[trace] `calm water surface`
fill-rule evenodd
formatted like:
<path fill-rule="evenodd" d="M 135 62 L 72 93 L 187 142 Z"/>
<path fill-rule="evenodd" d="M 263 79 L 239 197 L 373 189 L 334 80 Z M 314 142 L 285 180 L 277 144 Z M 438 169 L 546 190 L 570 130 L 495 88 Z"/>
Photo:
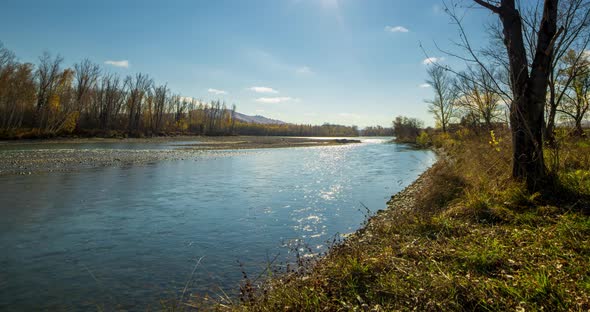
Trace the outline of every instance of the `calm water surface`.
<path fill-rule="evenodd" d="M 364 205 L 373 211 L 384 208 L 389 197 L 409 184 L 434 161 L 434 155 L 427 151 L 415 151 L 400 145 L 382 144 L 386 139 L 364 139 L 362 144 L 326 147 L 271 149 L 223 152 L 211 151 L 211 155 L 183 161 L 164 161 L 148 165 L 91 169 L 65 173 L 53 173 L 24 176 L 0 176 L 0 310 L 23 310 L 40 309 L 55 310 L 106 309 L 144 310 L 148 307 L 158 307 L 159 298 L 178 297 L 188 280 L 190 294 L 210 294 L 235 293 L 241 278 L 240 262 L 252 277 L 263 271 L 266 261 L 278 255 L 277 262 L 289 259 L 289 250 L 300 241 L 312 248 L 311 254 L 320 253 L 335 236 L 357 230 L 364 218 Z M 175 148 L 169 142 L 147 146 L 152 149 Z M 76 148 L 123 148 L 103 144 L 94 147 L 86 145 Z M 191 273 L 199 258 L 201 262 L 191 279 Z M 36 146 L 27 145 L 33 152 Z"/>

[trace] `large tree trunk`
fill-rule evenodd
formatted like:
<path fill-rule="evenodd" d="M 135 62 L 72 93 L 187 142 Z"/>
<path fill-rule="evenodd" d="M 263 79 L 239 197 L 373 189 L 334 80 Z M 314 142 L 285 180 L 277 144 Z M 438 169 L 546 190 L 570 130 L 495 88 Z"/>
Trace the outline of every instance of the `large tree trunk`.
<path fill-rule="evenodd" d="M 514 0 L 502 0 L 499 7 L 482 0 L 473 0 L 499 15 L 503 28 L 504 43 L 506 47 L 509 60 L 511 85 L 514 96 L 510 109 L 510 117 L 513 146 L 513 167 L 512 174 L 514 178 L 526 181 L 527 187 L 531 192 L 538 189 L 545 183 L 546 175 L 543 152 L 544 108 L 551 69 L 551 62 L 555 37 L 557 32 L 557 10 L 558 0 L 544 0 L 543 16 L 538 32 L 537 45 L 530 72 L 522 32 L 522 19 L 520 13 L 516 8 Z"/>
<path fill-rule="evenodd" d="M 529 189 L 536 189 L 545 177 L 545 170 L 542 150 L 543 114 L 543 108 L 544 100 L 539 106 L 538 97 L 534 95 L 538 90 L 528 73 L 528 65 L 522 31 L 522 22 L 520 14 L 516 9 L 513 1 L 503 1 L 499 14 L 504 28 L 504 42 L 506 46 L 510 62 L 512 88 L 514 92 L 514 99 L 510 111 L 513 151 L 513 167 L 512 174 L 514 178 L 525 180 Z"/>
<path fill-rule="evenodd" d="M 538 189 L 545 181 L 546 172 L 543 155 L 543 111 L 532 109 L 536 104 L 533 99 L 526 97 L 521 99 L 521 103 L 512 103 L 516 108 L 517 112 L 511 113 L 511 121 L 513 144 L 513 167 L 512 176 L 518 179 L 524 179 L 527 184 L 527 188 L 532 191 Z M 529 110 L 522 114 L 517 111 L 523 112 L 525 107 Z"/>
<path fill-rule="evenodd" d="M 514 178 L 526 180 L 527 188 L 532 191 L 538 189 L 544 182 L 546 173 L 543 155 L 543 111 L 531 109 L 535 103 L 530 97 L 521 97 L 519 100 L 512 103 L 510 118 L 512 134 L 513 156 L 513 167 L 512 174 Z"/>
<path fill-rule="evenodd" d="M 538 34 L 537 47 L 531 70 L 530 81 L 527 87 L 527 93 L 530 94 L 530 102 L 526 113 L 528 125 L 532 134 L 529 143 L 532 145 L 528 155 L 531 161 L 528 165 L 527 175 L 526 179 L 529 190 L 534 190 L 538 188 L 540 183 L 545 182 L 546 171 L 543 156 L 543 139 L 544 109 L 546 101 L 547 90 L 551 68 L 551 63 L 553 56 L 554 44 L 557 33 L 557 22 L 558 0 L 545 0 L 544 6 L 543 17 Z"/>

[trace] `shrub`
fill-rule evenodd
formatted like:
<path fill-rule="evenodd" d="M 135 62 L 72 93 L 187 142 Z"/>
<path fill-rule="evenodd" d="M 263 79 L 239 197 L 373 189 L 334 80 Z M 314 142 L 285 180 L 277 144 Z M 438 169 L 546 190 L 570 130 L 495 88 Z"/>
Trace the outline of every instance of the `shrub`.
<path fill-rule="evenodd" d="M 415 143 L 417 138 L 420 134 L 420 130 L 423 126 L 423 122 L 415 118 L 411 118 L 403 116 L 399 116 L 394 119 L 393 125 L 393 132 L 397 142 L 410 143 Z"/>
<path fill-rule="evenodd" d="M 431 144 L 431 139 L 427 132 L 425 131 L 421 131 L 419 136 L 416 138 L 416 142 L 419 146 L 424 147 L 429 147 Z"/>

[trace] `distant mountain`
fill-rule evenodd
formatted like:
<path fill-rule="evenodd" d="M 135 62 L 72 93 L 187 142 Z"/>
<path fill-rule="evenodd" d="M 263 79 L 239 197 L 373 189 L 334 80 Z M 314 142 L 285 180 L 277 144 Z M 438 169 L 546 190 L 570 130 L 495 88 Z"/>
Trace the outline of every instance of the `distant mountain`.
<path fill-rule="evenodd" d="M 262 116 L 259 115 L 251 116 L 235 112 L 234 115 L 237 120 L 244 122 L 262 124 L 286 124 L 285 122 L 278 120 L 272 119 Z"/>

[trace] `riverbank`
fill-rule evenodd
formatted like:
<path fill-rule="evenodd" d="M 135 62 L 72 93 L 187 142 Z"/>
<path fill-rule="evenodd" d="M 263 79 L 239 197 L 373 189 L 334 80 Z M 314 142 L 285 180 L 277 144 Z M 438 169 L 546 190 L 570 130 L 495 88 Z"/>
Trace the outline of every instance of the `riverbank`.
<path fill-rule="evenodd" d="M 510 143 L 504 141 L 491 147 L 485 138 L 445 137 L 444 148 L 448 154 L 410 186 L 392 198 L 387 209 L 368 219 L 364 227 L 335 247 L 323 258 L 304 264 L 299 270 L 275 277 L 259 287 L 243 287 L 241 302 L 222 307 L 236 311 L 313 311 L 322 310 L 381 311 L 406 310 L 435 311 L 446 310 L 454 311 L 477 310 L 496 311 L 517 310 L 585 311 L 590 309 L 590 213 L 590 144 L 585 141 L 564 142 L 563 148 L 570 153 L 562 153 L 559 159 L 548 157 L 559 169 L 555 186 L 540 193 L 528 194 L 522 184 L 510 180 Z"/>
<path fill-rule="evenodd" d="M 21 174 L 32 174 L 44 172 L 69 171 L 87 168 L 143 164 L 166 160 L 173 160 L 196 159 L 203 155 L 203 151 L 272 148 L 331 146 L 361 142 L 357 140 L 300 138 L 290 137 L 234 136 L 224 137 L 178 136 L 176 137 L 130 138 L 121 139 L 109 138 L 65 138 L 45 140 L 0 141 L 0 175 Z"/>

